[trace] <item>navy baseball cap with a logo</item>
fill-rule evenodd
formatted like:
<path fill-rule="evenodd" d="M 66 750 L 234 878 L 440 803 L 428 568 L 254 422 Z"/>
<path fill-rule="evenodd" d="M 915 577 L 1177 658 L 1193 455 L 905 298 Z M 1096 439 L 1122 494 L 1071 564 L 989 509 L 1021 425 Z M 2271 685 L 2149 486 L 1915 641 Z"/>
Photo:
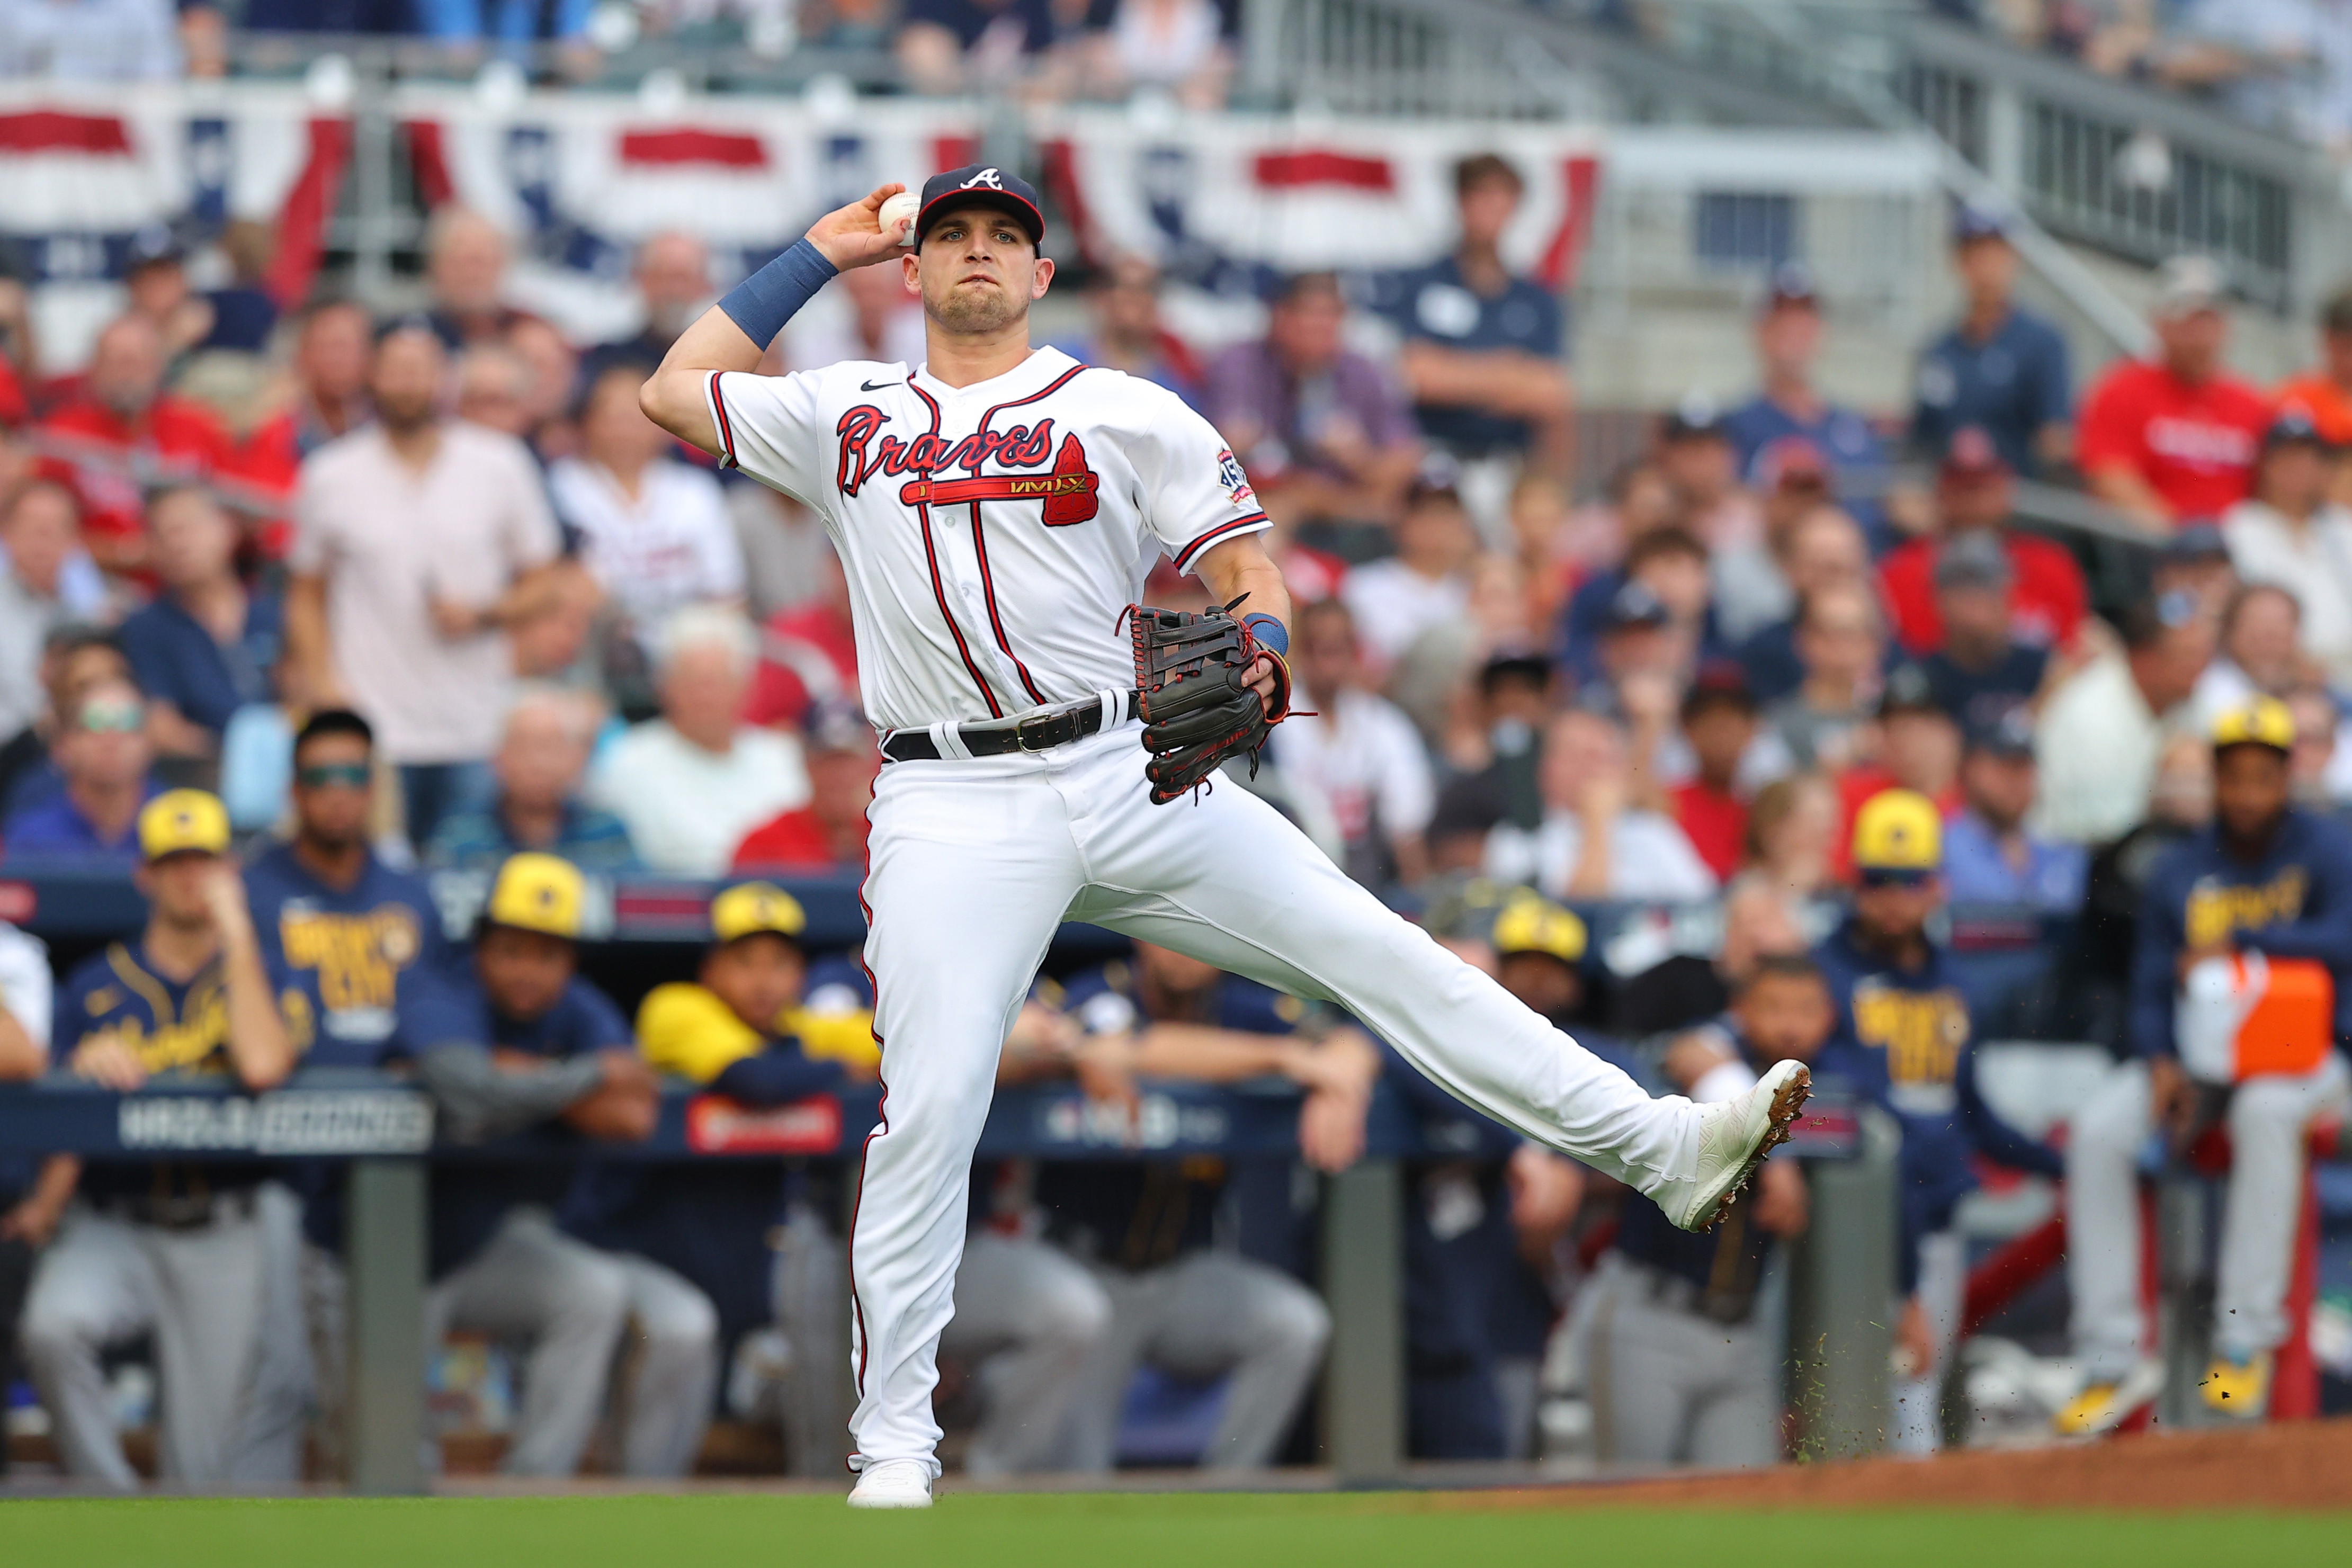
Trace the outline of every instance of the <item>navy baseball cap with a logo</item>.
<path fill-rule="evenodd" d="M 974 164 L 934 175 L 924 185 L 913 232 L 919 244 L 940 217 L 951 211 L 976 204 L 994 207 L 1013 215 L 1034 244 L 1041 242 L 1045 227 L 1038 193 L 1033 186 L 1014 173 L 997 165 Z"/>

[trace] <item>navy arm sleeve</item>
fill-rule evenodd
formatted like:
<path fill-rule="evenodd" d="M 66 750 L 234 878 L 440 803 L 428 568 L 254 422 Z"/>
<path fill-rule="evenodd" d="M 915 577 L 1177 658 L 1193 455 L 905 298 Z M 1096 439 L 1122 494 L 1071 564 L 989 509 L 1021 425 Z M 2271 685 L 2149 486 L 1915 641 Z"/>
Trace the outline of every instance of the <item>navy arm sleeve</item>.
<path fill-rule="evenodd" d="M 840 1087 L 845 1075 L 839 1061 L 810 1061 L 794 1046 L 772 1044 L 766 1049 L 729 1064 L 709 1085 L 710 1091 L 748 1105 L 765 1106 L 782 1104 Z"/>
<path fill-rule="evenodd" d="M 2274 957 L 2313 959 L 2327 967 L 2341 985 L 2352 975 L 2352 840 L 2328 827 L 2316 835 L 2310 861 L 2315 884 L 2311 901 L 2317 912 L 2300 921 L 2245 930 L 2236 936 L 2238 946 Z"/>
<path fill-rule="evenodd" d="M 1977 1071 L 1977 1048 L 1972 1044 L 1962 1050 L 1956 1065 L 1956 1087 L 1962 1121 L 1976 1149 L 1988 1158 L 2008 1167 L 2055 1179 L 2063 1175 L 2063 1163 L 2057 1152 L 2010 1124 L 1982 1096 Z"/>
<path fill-rule="evenodd" d="M 2174 870 L 2173 856 L 2168 854 L 2152 873 L 2139 910 L 2128 993 L 2127 1039 L 2134 1052 L 2142 1058 L 2176 1055 L 2173 1025 L 2176 972 L 2182 942 L 2182 879 Z"/>

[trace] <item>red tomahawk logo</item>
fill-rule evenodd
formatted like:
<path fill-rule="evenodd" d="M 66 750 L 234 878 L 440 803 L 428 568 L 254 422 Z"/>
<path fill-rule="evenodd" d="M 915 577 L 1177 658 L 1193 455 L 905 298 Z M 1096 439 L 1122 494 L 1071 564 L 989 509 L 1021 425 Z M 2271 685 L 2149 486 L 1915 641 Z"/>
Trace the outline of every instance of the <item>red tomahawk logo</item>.
<path fill-rule="evenodd" d="M 941 506 L 992 500 L 1042 500 L 1042 520 L 1048 527 L 1068 526 L 1091 520 L 1098 512 L 1098 476 L 1087 466 L 1082 444 L 1075 434 L 1066 435 L 1052 470 L 1046 474 L 982 476 L 954 479 L 916 478 L 902 486 L 900 495 L 903 503 Z"/>

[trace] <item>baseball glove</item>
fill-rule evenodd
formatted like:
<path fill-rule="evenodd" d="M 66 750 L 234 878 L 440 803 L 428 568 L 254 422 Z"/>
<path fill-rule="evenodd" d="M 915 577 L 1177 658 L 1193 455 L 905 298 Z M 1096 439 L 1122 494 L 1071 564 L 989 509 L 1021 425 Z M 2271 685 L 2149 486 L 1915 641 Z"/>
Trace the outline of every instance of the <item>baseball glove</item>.
<path fill-rule="evenodd" d="M 1246 625 L 1232 617 L 1234 604 L 1200 613 L 1131 606 L 1133 646 L 1144 744 L 1150 756 L 1145 769 L 1153 803 L 1168 804 L 1201 786 L 1225 759 L 1246 752 L 1255 778 L 1258 754 L 1272 727 L 1287 715 L 1291 690 L 1290 675 L 1283 657 L 1260 644 Z M 1266 703 L 1244 683 L 1244 674 L 1262 653 L 1272 661 L 1276 688 Z"/>

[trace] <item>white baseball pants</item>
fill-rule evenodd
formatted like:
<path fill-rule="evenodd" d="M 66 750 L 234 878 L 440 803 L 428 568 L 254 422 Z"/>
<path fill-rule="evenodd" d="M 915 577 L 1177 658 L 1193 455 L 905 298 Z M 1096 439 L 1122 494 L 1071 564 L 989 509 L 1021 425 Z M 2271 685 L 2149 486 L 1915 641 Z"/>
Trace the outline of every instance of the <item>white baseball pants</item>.
<path fill-rule="evenodd" d="M 2285 1300 L 2302 1196 L 2307 1128 L 2317 1116 L 2346 1101 L 2352 1086 L 2343 1056 L 2331 1054 L 2323 1068 L 2306 1077 L 2260 1077 L 2236 1086 L 2226 1114 L 2233 1153 L 2222 1221 L 2213 1337 L 2216 1353 L 2242 1357 L 2274 1348 L 2286 1337 Z M 2067 1153 L 2068 1263 L 2074 1353 L 2095 1380 L 2117 1380 L 2153 1349 L 2143 1345 L 2138 1159 L 2154 1128 L 2148 1071 L 2142 1061 L 2118 1066 L 2071 1124 Z"/>
<path fill-rule="evenodd" d="M 1000 1047 L 1060 921 L 1093 922 L 1349 1012 L 1451 1093 L 1523 1133 L 1653 1195 L 1695 1179 L 1699 1113 L 1684 1098 L 1654 1100 L 1347 878 L 1271 807 L 1228 783 L 1165 807 L 1150 803 L 1135 723 L 1064 747 L 1000 758 L 893 763 L 882 769 L 871 814 L 866 959 L 877 983 L 876 1033 L 882 1045 L 883 1121 L 866 1148 L 852 1245 L 855 1467 L 904 1458 L 937 1468 L 931 1401 L 939 1336 L 953 1313 L 953 1281 L 963 1248 L 971 1159 L 989 1110 Z"/>

